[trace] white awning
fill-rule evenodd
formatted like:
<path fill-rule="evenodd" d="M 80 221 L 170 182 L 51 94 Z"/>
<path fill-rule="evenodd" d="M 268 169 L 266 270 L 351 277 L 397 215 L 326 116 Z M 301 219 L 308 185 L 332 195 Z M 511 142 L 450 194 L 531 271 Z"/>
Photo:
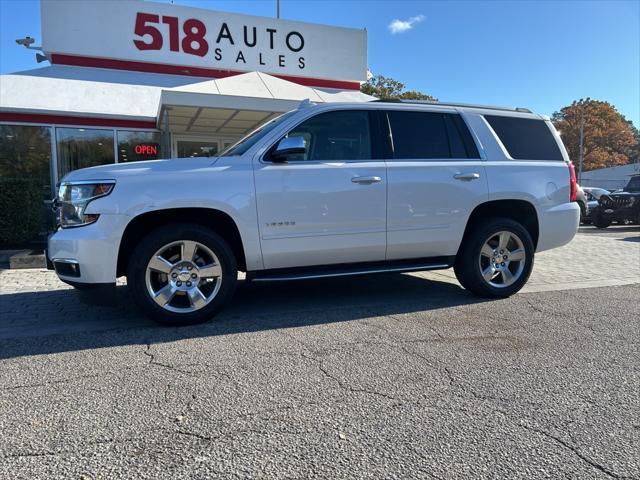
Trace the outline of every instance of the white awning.
<path fill-rule="evenodd" d="M 161 122 L 163 113 L 167 109 L 171 131 L 199 132 L 210 131 L 213 126 L 220 134 L 241 135 L 271 116 L 296 108 L 300 101 L 307 99 L 316 102 L 369 101 L 374 98 L 360 92 L 307 87 L 259 72 L 253 72 L 217 79 L 91 68 L 54 65 L 29 71 L 0 76 L 0 111 L 7 112 L 107 118 Z"/>

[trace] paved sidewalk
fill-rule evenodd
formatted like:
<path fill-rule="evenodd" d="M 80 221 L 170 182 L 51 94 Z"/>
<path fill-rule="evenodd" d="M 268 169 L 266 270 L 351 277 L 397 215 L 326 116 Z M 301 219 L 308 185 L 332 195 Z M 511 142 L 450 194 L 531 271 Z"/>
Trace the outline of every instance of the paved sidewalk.
<path fill-rule="evenodd" d="M 599 230 L 592 227 L 582 227 L 572 242 L 566 246 L 537 254 L 533 271 L 529 280 L 521 292 L 525 293 L 583 288 L 613 286 L 640 283 L 640 227 L 615 227 L 605 230 Z M 418 273 L 420 277 L 434 280 L 445 281 L 457 284 L 453 270 Z"/>
<path fill-rule="evenodd" d="M 623 227 L 600 230 L 590 227 L 583 227 L 571 243 L 563 247 L 538 254 L 532 274 L 522 293 L 622 285 L 640 283 L 640 228 Z M 0 294 L 7 293 L 31 291 L 46 291 L 72 288 L 62 282 L 51 272 L 40 269 L 29 269 L 25 270 L 0 270 Z M 457 284 L 453 269 L 441 271 L 412 273 L 411 275 L 430 280 Z M 118 282 L 124 285 L 124 280 Z"/>

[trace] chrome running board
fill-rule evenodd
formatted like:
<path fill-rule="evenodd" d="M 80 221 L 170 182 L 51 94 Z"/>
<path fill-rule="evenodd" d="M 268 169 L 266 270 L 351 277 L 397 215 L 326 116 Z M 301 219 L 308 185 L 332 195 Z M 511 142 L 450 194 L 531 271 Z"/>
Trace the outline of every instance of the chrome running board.
<path fill-rule="evenodd" d="M 355 265 L 351 268 L 343 265 L 337 266 L 333 269 L 325 267 L 314 270 L 309 267 L 303 270 L 298 269 L 287 271 L 282 270 L 274 271 L 264 271 L 250 272 L 247 276 L 248 279 L 256 282 L 272 282 L 302 280 L 319 279 L 324 278 L 354 276 L 382 273 L 424 271 L 450 268 L 453 264 L 442 262 L 440 263 L 406 263 L 402 264 L 392 263 L 385 265 L 380 264 L 368 266 L 361 264 Z"/>

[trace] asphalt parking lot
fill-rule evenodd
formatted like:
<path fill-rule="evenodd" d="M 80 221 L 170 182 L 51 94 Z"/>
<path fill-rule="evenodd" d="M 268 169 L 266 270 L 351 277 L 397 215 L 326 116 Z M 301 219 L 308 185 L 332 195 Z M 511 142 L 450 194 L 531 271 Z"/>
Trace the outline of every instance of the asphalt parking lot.
<path fill-rule="evenodd" d="M 640 478 L 640 348 L 640 230 L 621 226 L 603 231 L 585 228 L 569 246 L 539 255 L 527 290 L 507 300 L 481 301 L 461 289 L 447 271 L 407 275 L 390 275 L 269 285 L 241 285 L 232 305 L 213 324 L 177 329 L 158 328 L 130 307 L 124 288 L 119 290 L 120 307 L 87 307 L 48 271 L 0 271 L 0 478 L 605 478 Z"/>

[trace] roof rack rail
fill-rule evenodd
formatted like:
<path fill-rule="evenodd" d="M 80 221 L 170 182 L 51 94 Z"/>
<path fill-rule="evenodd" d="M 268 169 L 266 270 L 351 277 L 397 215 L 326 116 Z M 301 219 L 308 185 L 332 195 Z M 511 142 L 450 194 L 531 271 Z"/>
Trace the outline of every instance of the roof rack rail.
<path fill-rule="evenodd" d="M 514 111 L 526 113 L 533 113 L 528 108 L 516 107 L 504 107 L 475 104 L 451 102 L 444 102 L 428 100 L 412 100 L 392 98 L 389 99 L 382 98 L 375 100 L 373 102 L 397 103 L 420 104 L 442 106 L 461 107 L 508 111 Z"/>

